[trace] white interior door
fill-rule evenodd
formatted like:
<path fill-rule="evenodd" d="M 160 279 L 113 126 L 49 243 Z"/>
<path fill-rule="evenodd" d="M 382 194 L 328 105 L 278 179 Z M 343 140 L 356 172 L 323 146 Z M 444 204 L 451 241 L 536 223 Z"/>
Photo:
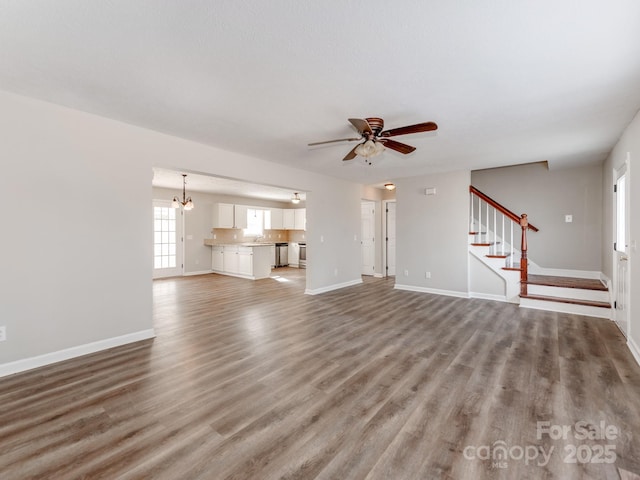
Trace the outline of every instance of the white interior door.
<path fill-rule="evenodd" d="M 629 262 L 629 200 L 630 194 L 629 190 L 628 159 L 626 164 L 619 170 L 615 172 L 614 205 L 614 264 L 613 268 L 614 276 L 613 280 L 614 306 L 614 320 L 624 335 L 628 337 L 629 323 L 629 302 L 630 298 L 629 283 L 630 279 Z"/>
<path fill-rule="evenodd" d="M 182 209 L 175 209 L 171 207 L 171 201 L 155 200 L 153 202 L 153 255 L 153 278 L 160 278 L 174 276 L 179 276 L 183 274 L 183 264 L 182 260 L 183 246 L 183 214 Z"/>
<path fill-rule="evenodd" d="M 375 202 L 364 201 L 361 205 L 361 240 L 362 274 L 367 275 L 373 275 L 375 268 Z"/>
<path fill-rule="evenodd" d="M 386 258 L 387 276 L 396 276 L 396 201 L 392 202 L 388 202 L 386 212 Z"/>

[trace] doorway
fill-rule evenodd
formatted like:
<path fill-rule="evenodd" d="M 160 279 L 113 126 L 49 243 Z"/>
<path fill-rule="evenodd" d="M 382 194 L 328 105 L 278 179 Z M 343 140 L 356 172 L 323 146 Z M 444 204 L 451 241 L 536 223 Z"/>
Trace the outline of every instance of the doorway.
<path fill-rule="evenodd" d="M 614 320 L 626 338 L 629 333 L 629 307 L 630 293 L 629 284 L 630 280 L 629 261 L 629 202 L 630 198 L 629 185 L 629 173 L 630 155 L 628 152 L 626 162 L 620 169 L 613 171 L 615 180 L 613 198 L 614 241 L 613 274 Z"/>
<path fill-rule="evenodd" d="M 374 275 L 375 269 L 375 202 L 369 201 L 362 201 L 361 206 L 361 273 L 364 275 Z"/>
<path fill-rule="evenodd" d="M 183 214 L 182 210 L 173 208 L 170 201 L 160 200 L 153 200 L 153 243 L 154 252 L 153 263 L 153 278 L 162 278 L 174 276 L 179 276 L 183 274 L 183 264 L 182 260 L 183 248 Z"/>

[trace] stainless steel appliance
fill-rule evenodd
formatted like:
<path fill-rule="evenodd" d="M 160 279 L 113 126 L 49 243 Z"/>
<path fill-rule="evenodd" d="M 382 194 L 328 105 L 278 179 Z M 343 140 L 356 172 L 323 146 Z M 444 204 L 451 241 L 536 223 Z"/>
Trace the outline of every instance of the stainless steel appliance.
<path fill-rule="evenodd" d="M 288 243 L 279 242 L 275 244 L 275 267 L 281 267 L 288 266 Z"/>
<path fill-rule="evenodd" d="M 299 246 L 299 268 L 306 268 L 307 264 L 306 251 L 306 242 L 302 242 L 298 244 Z"/>

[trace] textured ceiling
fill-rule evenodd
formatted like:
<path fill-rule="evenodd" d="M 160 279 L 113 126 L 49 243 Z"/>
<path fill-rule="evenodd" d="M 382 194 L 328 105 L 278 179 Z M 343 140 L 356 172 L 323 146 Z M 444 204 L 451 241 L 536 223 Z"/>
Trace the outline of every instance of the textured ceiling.
<path fill-rule="evenodd" d="M 390 179 L 438 171 L 479 168 L 547 160 L 551 166 L 603 160 L 640 106 L 640 4 L 637 0 L 443 1 L 328 0 L 320 2 L 286 0 L 210 1 L 147 0 L 125 1 L 48 0 L 0 1 L 0 88 L 280 163 L 364 183 L 378 183 Z M 382 116 L 389 128 L 431 120 L 439 124 L 438 134 L 407 135 L 396 139 L 418 147 L 416 152 L 406 156 L 387 150 L 368 167 L 359 161 L 341 162 L 354 143 L 309 148 L 306 143 L 353 136 L 347 117 Z"/>

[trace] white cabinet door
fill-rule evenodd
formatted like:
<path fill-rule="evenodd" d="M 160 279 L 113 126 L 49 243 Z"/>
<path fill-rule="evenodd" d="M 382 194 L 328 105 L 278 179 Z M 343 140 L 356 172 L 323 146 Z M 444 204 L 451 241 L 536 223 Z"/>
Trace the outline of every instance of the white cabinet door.
<path fill-rule="evenodd" d="M 212 270 L 221 272 L 224 271 L 224 260 L 223 247 L 221 246 L 219 247 L 212 247 Z"/>
<path fill-rule="evenodd" d="M 294 212 L 294 229 L 299 230 L 306 230 L 306 211 L 305 207 L 300 209 L 295 209 Z"/>
<path fill-rule="evenodd" d="M 242 229 L 247 228 L 247 213 L 248 207 L 244 205 L 235 205 L 235 228 Z"/>
<path fill-rule="evenodd" d="M 253 276 L 253 249 L 249 247 L 240 247 L 237 257 L 238 257 L 238 273 L 243 275 Z"/>
<path fill-rule="evenodd" d="M 224 247 L 223 253 L 224 269 L 225 272 L 236 274 L 239 273 L 238 247 Z"/>
<path fill-rule="evenodd" d="M 293 209 L 284 209 L 283 212 L 283 228 L 286 229 L 294 229 L 295 225 L 295 210 Z"/>
<path fill-rule="evenodd" d="M 299 263 L 299 244 L 295 242 L 289 242 L 288 247 L 288 262 L 289 266 L 292 266 L 297 267 Z"/>
<path fill-rule="evenodd" d="M 234 205 L 232 204 L 218 203 L 213 205 L 213 228 L 234 228 Z"/>
<path fill-rule="evenodd" d="M 283 209 L 275 208 L 270 209 L 271 215 L 271 222 L 270 229 L 279 230 L 284 229 L 283 218 Z"/>

